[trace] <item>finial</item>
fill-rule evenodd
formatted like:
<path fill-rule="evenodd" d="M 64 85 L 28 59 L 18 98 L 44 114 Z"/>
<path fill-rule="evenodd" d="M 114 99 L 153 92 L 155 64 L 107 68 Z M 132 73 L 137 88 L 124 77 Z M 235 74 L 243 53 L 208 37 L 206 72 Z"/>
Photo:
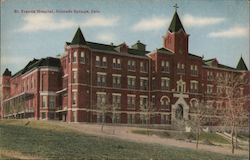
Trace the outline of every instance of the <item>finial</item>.
<path fill-rule="evenodd" d="M 177 4 L 177 3 L 173 6 L 173 8 L 174 6 L 176 13 L 178 8 L 179 8 Z"/>

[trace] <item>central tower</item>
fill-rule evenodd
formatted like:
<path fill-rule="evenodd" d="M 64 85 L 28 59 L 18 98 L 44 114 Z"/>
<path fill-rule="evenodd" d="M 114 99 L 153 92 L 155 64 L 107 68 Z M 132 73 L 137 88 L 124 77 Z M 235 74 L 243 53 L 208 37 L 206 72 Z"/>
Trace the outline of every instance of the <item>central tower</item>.
<path fill-rule="evenodd" d="M 188 53 L 188 41 L 189 35 L 187 34 L 186 33 L 184 28 L 178 15 L 177 11 L 176 9 L 170 25 L 166 34 L 164 37 L 164 41 L 163 43 L 165 48 L 171 51 L 176 54 L 182 54 L 187 55 Z M 175 6 L 176 8 L 178 7 L 176 6 Z"/>

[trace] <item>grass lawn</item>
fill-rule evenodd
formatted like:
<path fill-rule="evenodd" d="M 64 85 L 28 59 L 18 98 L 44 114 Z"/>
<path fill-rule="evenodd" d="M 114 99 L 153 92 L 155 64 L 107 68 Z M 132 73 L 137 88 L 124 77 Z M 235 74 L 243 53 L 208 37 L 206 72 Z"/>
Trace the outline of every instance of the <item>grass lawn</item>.
<path fill-rule="evenodd" d="M 168 138 L 172 138 L 180 140 L 188 140 L 186 139 L 192 140 L 196 140 L 196 135 L 193 133 L 185 133 L 187 132 L 182 133 L 177 131 L 151 131 L 151 129 L 148 133 L 146 130 L 133 130 L 132 132 L 134 133 L 147 135 L 149 132 L 149 135 L 156 135 L 162 137 Z M 216 143 L 229 144 L 229 142 L 224 138 L 214 133 L 208 133 L 203 132 L 200 136 L 200 141 L 208 141 L 212 143 Z"/>
<path fill-rule="evenodd" d="M 180 148 L 169 146 L 164 146 L 156 144 L 149 144 L 130 142 L 122 140 L 101 137 L 83 134 L 63 127 L 52 125 L 47 122 L 39 121 L 31 121 L 28 125 L 24 125 L 27 121 L 16 120 L 8 121 L 2 120 L 4 121 L 0 121 L 0 150 L 5 150 L 15 152 L 19 152 L 26 155 L 48 159 L 113 159 L 117 160 L 122 159 L 126 159 L 130 160 L 137 159 L 150 159 L 183 160 L 181 159 L 190 160 L 230 160 L 247 159 L 247 157 L 242 157 L 226 155 L 202 151 L 197 151 L 189 149 Z"/>

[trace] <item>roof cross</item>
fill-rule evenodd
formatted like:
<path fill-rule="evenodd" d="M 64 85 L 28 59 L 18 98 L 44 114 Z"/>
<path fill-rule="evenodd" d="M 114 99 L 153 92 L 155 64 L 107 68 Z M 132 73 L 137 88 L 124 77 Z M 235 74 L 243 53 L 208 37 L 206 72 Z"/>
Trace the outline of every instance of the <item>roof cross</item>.
<path fill-rule="evenodd" d="M 177 4 L 177 3 L 173 6 L 175 9 L 176 12 L 178 8 L 179 8 Z"/>

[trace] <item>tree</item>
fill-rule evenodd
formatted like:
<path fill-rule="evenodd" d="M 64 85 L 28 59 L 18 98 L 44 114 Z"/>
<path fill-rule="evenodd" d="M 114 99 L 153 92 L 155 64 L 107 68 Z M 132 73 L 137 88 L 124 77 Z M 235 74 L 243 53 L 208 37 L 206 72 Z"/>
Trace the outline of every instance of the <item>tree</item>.
<path fill-rule="evenodd" d="M 145 114 L 146 125 L 147 131 L 147 135 L 149 135 L 149 126 L 151 123 L 151 121 L 150 121 L 153 114 L 156 110 L 156 108 L 155 108 L 153 103 L 151 102 L 150 101 L 148 105 L 147 103 L 142 105 L 141 106 L 142 113 L 143 111 Z"/>
<path fill-rule="evenodd" d="M 119 104 L 113 104 L 111 109 L 112 111 L 112 122 L 114 125 L 117 121 L 117 111 L 120 107 Z M 115 134 L 115 124 L 113 127 L 113 134 Z"/>
<path fill-rule="evenodd" d="M 196 149 L 198 149 L 199 142 L 200 138 L 200 135 L 204 125 L 206 125 L 209 121 L 209 117 L 213 115 L 210 114 L 214 112 L 211 112 L 211 106 L 207 106 L 209 105 L 203 100 L 199 101 L 198 101 L 192 105 L 191 104 L 190 113 L 190 118 L 186 121 L 189 126 L 191 127 L 191 131 L 195 133 L 196 137 Z"/>
<path fill-rule="evenodd" d="M 237 127 L 242 127 L 247 120 L 248 115 L 249 117 L 247 102 L 249 93 L 244 92 L 249 86 L 249 82 L 248 78 L 245 73 L 229 73 L 228 75 L 222 76 L 217 77 L 217 96 L 218 101 L 223 102 L 221 103 L 226 105 L 220 109 L 222 113 L 222 117 L 223 123 L 226 127 L 230 128 L 231 136 L 231 142 L 232 154 L 234 154 L 235 148 L 235 140 L 237 143 L 237 138 L 233 138 L 238 136 L 238 131 Z"/>
<path fill-rule="evenodd" d="M 107 104 L 104 102 L 97 104 L 97 108 L 101 113 L 102 117 L 101 115 L 101 124 L 102 122 L 101 128 L 102 133 L 103 131 L 103 130 L 105 122 L 106 113 L 110 110 L 111 106 L 112 105 Z"/>

